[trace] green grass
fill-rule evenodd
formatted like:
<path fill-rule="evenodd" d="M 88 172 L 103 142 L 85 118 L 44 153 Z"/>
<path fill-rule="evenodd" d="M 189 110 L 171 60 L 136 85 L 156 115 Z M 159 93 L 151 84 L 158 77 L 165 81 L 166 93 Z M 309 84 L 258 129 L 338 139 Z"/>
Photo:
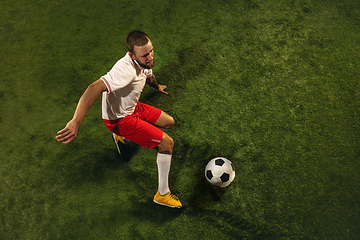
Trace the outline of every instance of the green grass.
<path fill-rule="evenodd" d="M 315 1 L 311 0 L 277 1 L 250 0 L 230 1 L 119 1 L 21 1 L 4 1 L 0 5 L 0 216 L 0 239 L 358 239 L 360 219 L 360 165 L 359 161 L 360 117 L 359 67 L 360 57 L 360 5 L 357 0 L 341 1 Z M 133 146 L 134 156 L 128 164 L 119 158 L 108 131 L 101 119 L 101 102 L 99 97 L 81 125 L 78 138 L 68 146 L 57 143 L 54 137 L 72 116 L 79 98 L 89 84 L 103 75 L 127 52 L 123 42 L 127 33 L 136 28 L 148 33 L 154 45 L 157 65 L 154 70 L 159 82 L 168 86 L 169 95 L 162 95 L 146 86 L 140 100 L 158 107 L 175 117 L 176 124 L 168 133 L 175 139 L 175 145 L 169 185 L 191 204 L 185 211 L 176 211 L 152 204 L 152 198 L 157 189 L 156 151 Z M 235 181 L 225 189 L 214 188 L 205 181 L 204 168 L 209 159 L 222 155 L 234 163 L 236 170 Z"/>

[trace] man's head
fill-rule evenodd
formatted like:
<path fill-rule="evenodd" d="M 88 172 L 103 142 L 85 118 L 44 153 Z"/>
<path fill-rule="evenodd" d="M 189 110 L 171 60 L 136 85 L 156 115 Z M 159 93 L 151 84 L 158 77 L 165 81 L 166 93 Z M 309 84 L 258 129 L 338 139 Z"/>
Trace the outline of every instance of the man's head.
<path fill-rule="evenodd" d="M 131 31 L 133 32 L 129 33 L 126 39 L 126 46 L 129 52 L 130 57 L 134 60 L 137 61 L 140 66 L 144 68 L 149 69 L 153 68 L 155 64 L 154 57 L 153 47 L 151 42 L 147 35 L 144 32 L 140 31 Z"/>

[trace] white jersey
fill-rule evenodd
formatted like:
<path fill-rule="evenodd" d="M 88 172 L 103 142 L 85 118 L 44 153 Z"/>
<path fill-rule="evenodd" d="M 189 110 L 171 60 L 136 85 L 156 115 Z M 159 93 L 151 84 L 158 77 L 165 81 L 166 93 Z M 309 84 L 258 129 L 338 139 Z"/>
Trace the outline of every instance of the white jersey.
<path fill-rule="evenodd" d="M 141 93 L 146 82 L 146 78 L 152 77 L 152 69 L 144 69 L 131 59 L 128 52 L 123 58 L 119 60 L 107 74 L 101 77 L 101 79 L 105 84 L 108 91 L 103 93 L 102 98 L 102 119 L 113 120 L 125 117 L 132 114 L 134 112 L 136 105 L 139 100 Z"/>

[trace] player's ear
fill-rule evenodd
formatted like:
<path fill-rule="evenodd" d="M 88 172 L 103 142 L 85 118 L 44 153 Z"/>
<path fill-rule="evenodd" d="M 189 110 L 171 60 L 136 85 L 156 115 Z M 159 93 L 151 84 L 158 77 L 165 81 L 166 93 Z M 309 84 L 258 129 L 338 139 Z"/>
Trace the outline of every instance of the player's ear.
<path fill-rule="evenodd" d="M 129 51 L 129 56 L 134 60 L 136 60 L 136 58 L 134 54 L 130 52 Z"/>

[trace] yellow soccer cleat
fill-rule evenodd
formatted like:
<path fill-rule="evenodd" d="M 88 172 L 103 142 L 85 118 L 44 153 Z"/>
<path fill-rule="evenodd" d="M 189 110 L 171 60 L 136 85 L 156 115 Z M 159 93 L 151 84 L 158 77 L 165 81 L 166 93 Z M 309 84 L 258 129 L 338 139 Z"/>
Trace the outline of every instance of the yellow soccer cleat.
<path fill-rule="evenodd" d="M 128 162 L 130 160 L 131 156 L 130 150 L 129 143 L 128 143 L 120 136 L 113 133 L 112 136 L 113 139 L 116 145 L 118 151 L 121 156 L 124 160 Z"/>
<path fill-rule="evenodd" d="M 176 195 L 172 194 L 171 195 L 171 191 L 164 195 L 160 195 L 159 191 L 158 190 L 154 197 L 153 201 L 158 204 L 161 205 L 173 208 L 178 208 L 183 209 L 187 207 L 188 207 L 188 203 L 186 201 L 179 199 Z"/>

